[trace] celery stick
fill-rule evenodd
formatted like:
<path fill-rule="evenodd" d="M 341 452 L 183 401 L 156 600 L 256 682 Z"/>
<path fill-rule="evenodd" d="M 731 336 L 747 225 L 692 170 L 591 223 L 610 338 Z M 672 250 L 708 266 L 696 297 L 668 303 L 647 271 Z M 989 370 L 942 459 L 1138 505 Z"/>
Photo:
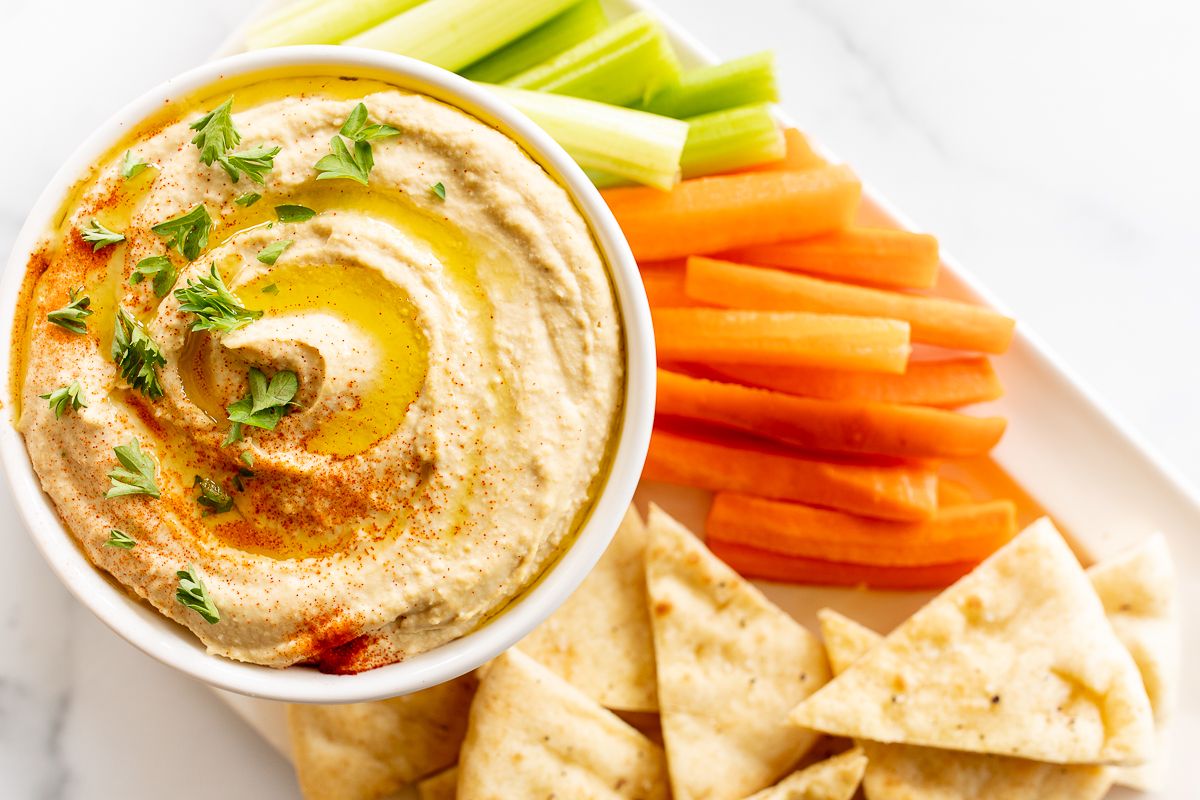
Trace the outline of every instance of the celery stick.
<path fill-rule="evenodd" d="M 506 81 L 505 85 L 517 88 L 538 90 L 584 98 L 617 105 L 625 105 L 640 101 L 660 87 L 678 82 L 680 75 L 679 63 L 661 28 L 650 14 L 642 12 L 628 16 L 565 52 Z"/>
<path fill-rule="evenodd" d="M 689 133 L 681 160 L 682 176 L 688 178 L 719 172 L 726 172 L 755 164 L 783 159 L 786 153 L 785 138 L 766 103 L 729 109 L 688 119 Z"/>
<path fill-rule="evenodd" d="M 308 0 L 300 3 L 291 3 L 253 25 L 246 37 L 246 45 L 250 50 L 277 46 L 303 44 L 330 44 L 337 43 L 410 9 L 420 4 L 424 0 Z"/>
<path fill-rule="evenodd" d="M 500 97 L 527 115 L 553 138 L 585 169 L 602 171 L 624 179 L 665 189 L 671 188 L 679 179 L 679 161 L 688 133 L 688 123 L 634 110 L 566 96 L 488 85 Z"/>
<path fill-rule="evenodd" d="M 739 106 L 778 101 L 777 93 L 772 52 L 762 52 L 715 65 L 698 68 L 684 73 L 676 84 L 662 88 L 638 107 L 653 113 L 679 118 L 686 118 Z"/>
<path fill-rule="evenodd" d="M 493 54 L 461 71 L 463 76 L 480 82 L 499 83 L 572 47 L 602 30 L 607 24 L 607 18 L 599 0 L 582 0 L 554 18 Z"/>
<path fill-rule="evenodd" d="M 459 70 L 487 56 L 544 23 L 573 4 L 577 0 L 429 0 L 417 7 L 347 40 L 345 44 L 395 52 L 451 70 Z"/>

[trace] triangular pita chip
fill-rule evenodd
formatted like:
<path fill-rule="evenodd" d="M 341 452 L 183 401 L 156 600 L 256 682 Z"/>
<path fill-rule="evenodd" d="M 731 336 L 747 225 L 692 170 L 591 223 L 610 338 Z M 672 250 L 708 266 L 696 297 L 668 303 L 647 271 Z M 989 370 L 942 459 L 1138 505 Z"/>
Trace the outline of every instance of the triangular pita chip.
<path fill-rule="evenodd" d="M 417 790 L 420 800 L 455 800 L 457 784 L 457 767 L 452 767 L 420 781 L 417 786 Z"/>
<path fill-rule="evenodd" d="M 522 651 L 606 707 L 630 711 L 657 711 L 654 656 L 644 577 L 645 530 L 637 511 L 631 506 L 612 542 L 594 569 L 562 607 L 518 644 Z"/>
<path fill-rule="evenodd" d="M 1014 756 L 1058 763 L 1141 763 L 1153 751 L 1154 735 L 1149 702 L 1132 658 L 1118 640 L 1089 581 L 1064 540 L 1048 520 L 1040 520 L 912 616 L 833 681 L 794 710 L 792 721 L 813 729 L 854 738 Z"/>
<path fill-rule="evenodd" d="M 698 539 L 658 507 L 650 507 L 646 561 L 658 673 L 660 712 L 675 800 L 720 800 L 740 798 L 772 784 L 793 766 L 816 739 L 815 734 L 788 724 L 788 710 L 827 681 L 829 671 L 818 639 L 708 551 Z"/>
<path fill-rule="evenodd" d="M 1130 652 L 1139 670 L 1149 697 L 1159 738 L 1155 756 L 1145 765 L 1122 768 L 1118 771 L 1117 783 L 1141 790 L 1158 790 L 1165 785 L 1169 749 L 1165 739 L 1165 730 L 1178 693 L 1181 645 L 1176 594 L 1176 576 L 1165 538 L 1159 533 L 1138 547 L 1092 567 L 1088 574 L 1118 637 Z"/>
<path fill-rule="evenodd" d="M 777 784 L 753 795 L 746 800 L 850 800 L 861 782 L 868 760 L 860 749 L 854 749 L 812 765 L 785 778 Z"/>
<path fill-rule="evenodd" d="M 1107 793 L 1113 782 L 1113 768 L 1094 765 L 1061 765 L 987 754 L 970 753 L 908 745 L 859 741 L 868 760 L 863 786 L 868 800 L 1023 800 L 1034 797 L 1044 800 L 1098 800 Z M 880 635 L 833 611 L 825 609 L 818 614 L 828 656 L 836 676 L 883 639 Z"/>
<path fill-rule="evenodd" d="M 295 767 L 305 800 L 374 800 L 388 796 L 416 780 L 455 763 L 466 728 L 466 719 L 477 680 L 470 674 L 423 691 L 383 701 L 345 705 L 292 705 L 287 709 Z"/>
<path fill-rule="evenodd" d="M 663 751 L 609 711 L 518 650 L 512 649 L 494 660 L 482 680 L 470 713 L 470 722 L 459 760 L 457 796 L 460 800 L 510 800 L 514 798 L 565 798 L 663 800 L 669 795 Z"/>

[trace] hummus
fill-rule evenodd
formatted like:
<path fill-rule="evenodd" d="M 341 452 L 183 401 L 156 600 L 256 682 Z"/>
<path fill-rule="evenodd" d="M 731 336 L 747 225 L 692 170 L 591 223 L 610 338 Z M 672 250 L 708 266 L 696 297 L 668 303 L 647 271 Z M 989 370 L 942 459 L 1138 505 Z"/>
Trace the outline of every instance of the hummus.
<path fill-rule="evenodd" d="M 191 123 L 226 100 L 229 91 L 195 102 L 131 135 L 77 189 L 64 208 L 62 225 L 30 263 L 16 362 L 20 426 L 43 487 L 91 562 L 197 636 L 213 654 L 278 667 L 313 661 L 328 671 L 358 671 L 399 660 L 469 633 L 533 582 L 569 540 L 589 510 L 619 419 L 624 377 L 620 324 L 605 265 L 581 215 L 559 185 L 512 140 L 475 118 L 436 100 L 370 81 L 315 78 L 270 80 L 234 91 L 232 122 L 241 138 L 233 152 L 264 145 L 280 147 L 261 185 L 202 162 Z M 373 124 L 391 125 L 399 133 L 369 140 L 374 162 L 367 186 L 350 179 L 318 179 L 316 165 L 360 100 Z M 247 395 L 252 367 L 267 377 L 292 371 L 299 386 L 273 429 L 245 426 L 232 444 L 228 407 Z M 166 362 L 155 368 L 162 395 L 154 398 L 122 378 L 110 349 L 119 309 L 140 322 Z M 214 269 L 253 319 L 231 330 L 194 329 L 198 318 L 175 294 Z M 119 448 L 135 439 L 153 460 L 158 497 L 138 493 L 106 499 Z M 214 223 L 207 242 L 193 261 L 152 228 L 203 204 Z M 74 333 L 46 319 L 80 285 L 89 302 L 86 333 Z M 215 624 L 177 598 L 181 570 L 191 570 L 220 615 Z M 158 295 L 152 278 L 131 282 L 136 263 L 165 254 L 179 276 Z M 85 406 L 54 411 L 44 395 L 78 380 Z M 233 502 L 229 510 L 201 502 L 197 478 L 213 480 Z M 125 240 L 96 249 L 80 235 L 93 219 Z M 276 205 L 303 205 L 317 213 L 304 221 L 281 222 Z M 272 264 L 258 255 L 284 240 L 291 242 Z M 134 540 L 132 548 L 108 546 L 114 529 Z M 140 160 L 149 167 L 127 178 L 121 167 Z"/>

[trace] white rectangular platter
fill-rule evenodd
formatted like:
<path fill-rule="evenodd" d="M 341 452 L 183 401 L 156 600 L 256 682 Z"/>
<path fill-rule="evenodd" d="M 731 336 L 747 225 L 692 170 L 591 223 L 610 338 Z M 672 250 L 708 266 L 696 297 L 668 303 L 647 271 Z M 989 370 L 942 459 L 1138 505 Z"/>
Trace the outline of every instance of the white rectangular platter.
<path fill-rule="evenodd" d="M 1007 391 L 1005 397 L 984 409 L 1009 418 L 1009 429 L 994 455 L 994 463 L 983 463 L 967 480 L 1013 480 L 1011 490 L 1028 496 L 1019 506 L 1023 523 L 1044 510 L 1067 532 L 1085 563 L 1104 556 L 1159 530 L 1168 538 L 1179 576 L 1184 644 L 1183 686 L 1172 729 L 1173 752 L 1169 788 L 1153 796 L 1119 789 L 1109 795 L 1116 800 L 1139 797 L 1184 800 L 1196 796 L 1188 756 L 1200 736 L 1200 677 L 1185 667 L 1200 663 L 1200 617 L 1188 612 L 1200 607 L 1200 501 L 1175 472 L 1155 458 L 1139 439 L 1120 425 L 1031 332 L 1019 326 L 1011 351 L 994 362 Z M 930 598 L 928 593 L 901 593 L 759 584 L 770 598 L 802 622 L 813 627 L 817 609 L 830 606 L 881 631 L 887 631 Z M 640 509 L 655 501 L 695 530 L 702 531 L 710 496 L 705 492 L 644 482 L 636 495 Z M 219 692 L 219 696 L 284 755 L 289 753 L 282 705 Z M 1004 310 L 1004 306 L 952 259 L 944 257 L 940 291 Z M 871 224 L 919 230 L 865 183 L 862 218 Z M 658 14 L 685 66 L 716 62 L 714 55 L 671 20 Z M 638 10 L 656 11 L 651 3 L 634 0 L 604 0 L 613 19 Z M 241 31 L 235 32 L 218 55 L 241 50 Z M 258 15 L 283 5 L 287 0 L 269 0 L 259 8 Z"/>

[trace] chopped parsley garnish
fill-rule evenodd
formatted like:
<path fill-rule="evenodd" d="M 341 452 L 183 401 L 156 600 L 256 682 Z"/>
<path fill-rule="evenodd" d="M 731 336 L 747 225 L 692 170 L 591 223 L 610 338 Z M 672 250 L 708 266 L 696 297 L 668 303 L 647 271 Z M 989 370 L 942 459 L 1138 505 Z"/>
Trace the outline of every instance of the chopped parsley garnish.
<path fill-rule="evenodd" d="M 167 239 L 167 246 L 175 249 L 190 261 L 196 260 L 207 245 L 209 236 L 213 227 L 213 222 L 204 204 L 199 204 L 187 212 L 153 226 L 151 230 L 159 236 Z"/>
<path fill-rule="evenodd" d="M 257 260 L 268 265 L 274 265 L 280 256 L 294 243 L 293 240 L 279 240 L 263 248 L 257 255 Z"/>
<path fill-rule="evenodd" d="M 272 295 L 278 294 L 279 288 L 276 283 L 271 283 L 261 289 L 261 293 Z"/>
<path fill-rule="evenodd" d="M 120 168 L 120 174 L 125 179 L 131 179 L 147 169 L 150 165 L 133 154 L 132 150 L 127 150 L 124 154 Z"/>
<path fill-rule="evenodd" d="M 274 206 L 279 222 L 290 223 L 303 222 L 313 218 L 317 212 L 310 208 L 302 205 L 288 204 Z"/>
<path fill-rule="evenodd" d="M 318 172 L 317 179 L 350 179 L 367 186 L 369 174 L 374 165 L 373 155 L 371 145 L 365 141 L 355 141 L 353 154 L 347 147 L 344 140 L 339 135 L 331 138 L 331 153 L 323 157 L 314 165 Z"/>
<path fill-rule="evenodd" d="M 254 455 L 252 451 L 248 450 L 244 450 L 240 456 L 241 460 L 250 468 L 254 468 Z"/>
<path fill-rule="evenodd" d="M 234 200 L 235 204 L 242 207 L 249 207 L 262 198 L 261 194 L 254 192 L 248 192 L 238 197 Z"/>
<path fill-rule="evenodd" d="M 112 547 L 117 549 L 130 550 L 136 546 L 137 542 L 127 534 L 117 529 L 111 529 L 109 539 L 105 542 L 105 546 Z"/>
<path fill-rule="evenodd" d="M 250 393 L 227 407 L 228 418 L 233 424 L 226 440 L 226 444 L 241 440 L 243 424 L 272 431 L 288 410 L 299 388 L 298 379 L 294 372 L 280 369 L 269 381 L 261 370 L 251 367 L 248 374 Z"/>
<path fill-rule="evenodd" d="M 255 473 L 248 469 L 240 468 L 233 478 L 233 483 L 235 488 L 240 492 L 244 491 L 245 489 L 244 479 L 250 479 L 255 477 Z"/>
<path fill-rule="evenodd" d="M 46 394 L 39 395 L 40 398 L 48 400 L 49 406 L 54 412 L 56 420 L 60 418 L 69 410 L 78 410 L 87 406 L 82 393 L 82 386 L 78 380 L 74 380 L 69 384 L 61 387 Z"/>
<path fill-rule="evenodd" d="M 446 191 L 444 185 L 440 182 L 436 182 L 431 188 L 432 193 L 440 199 L 444 201 L 446 198 Z"/>
<path fill-rule="evenodd" d="M 398 136 L 400 132 L 397 128 L 384 124 L 367 125 L 368 119 L 368 111 L 364 103 L 359 102 L 347 118 L 340 130 L 340 134 L 355 142 Z"/>
<path fill-rule="evenodd" d="M 188 282 L 186 286 L 175 290 L 174 296 L 180 303 L 180 310 L 196 314 L 198 319 L 192 323 L 191 331 L 214 330 L 230 332 L 242 327 L 261 317 L 264 312 L 245 309 L 237 297 L 225 285 L 214 264 L 210 269 L 210 274 Z"/>
<path fill-rule="evenodd" d="M 130 277 L 130 284 L 135 285 L 147 278 L 152 278 L 152 284 L 155 294 L 160 298 L 166 295 L 175 283 L 177 276 L 177 271 L 168 256 L 162 255 L 148 257 L 137 262 Z"/>
<path fill-rule="evenodd" d="M 206 165 L 212 165 L 214 161 L 224 155 L 242 139 L 236 130 L 230 117 L 233 99 L 231 95 L 229 99 L 212 111 L 195 121 L 190 127 L 198 132 L 191 141 L 200 149 L 200 161 Z"/>
<path fill-rule="evenodd" d="M 94 218 L 80 229 L 83 240 L 93 245 L 93 251 L 97 251 L 105 247 L 125 241 L 125 236 L 108 228 Z"/>
<path fill-rule="evenodd" d="M 233 506 L 233 498 L 222 486 L 212 479 L 195 475 L 193 485 L 199 488 L 200 495 L 196 498 L 199 504 L 215 514 L 229 512 Z"/>
<path fill-rule="evenodd" d="M 176 591 L 176 598 L 178 602 L 187 608 L 196 612 L 210 624 L 217 624 L 220 620 L 220 613 L 213 601 L 209 596 L 196 565 L 192 565 L 189 569 L 177 571 L 179 585 Z"/>
<path fill-rule="evenodd" d="M 69 300 L 68 304 L 47 314 L 48 321 L 76 334 L 87 334 L 86 318 L 94 312 L 90 308 L 90 297 L 81 294 L 83 290 L 83 285 L 69 291 Z"/>
<path fill-rule="evenodd" d="M 138 439 L 134 436 L 128 445 L 121 445 L 113 448 L 120 465 L 107 474 L 111 482 L 111 487 L 104 497 L 111 499 L 127 495 L 144 494 L 157 498 L 161 495 L 155 481 L 156 465 L 154 458 L 141 450 Z"/>
<path fill-rule="evenodd" d="M 118 308 L 111 350 L 111 356 L 118 367 L 122 377 L 130 386 L 153 400 L 163 397 L 163 391 L 155 369 L 166 364 L 166 360 L 158 344 L 151 339 L 141 324 L 122 308 Z"/>
<path fill-rule="evenodd" d="M 265 176 L 273 167 L 273 159 L 282 149 L 278 146 L 257 145 L 249 149 L 236 153 L 228 153 L 219 157 L 218 162 L 236 184 L 243 173 L 254 182 L 260 184 L 265 184 Z"/>

